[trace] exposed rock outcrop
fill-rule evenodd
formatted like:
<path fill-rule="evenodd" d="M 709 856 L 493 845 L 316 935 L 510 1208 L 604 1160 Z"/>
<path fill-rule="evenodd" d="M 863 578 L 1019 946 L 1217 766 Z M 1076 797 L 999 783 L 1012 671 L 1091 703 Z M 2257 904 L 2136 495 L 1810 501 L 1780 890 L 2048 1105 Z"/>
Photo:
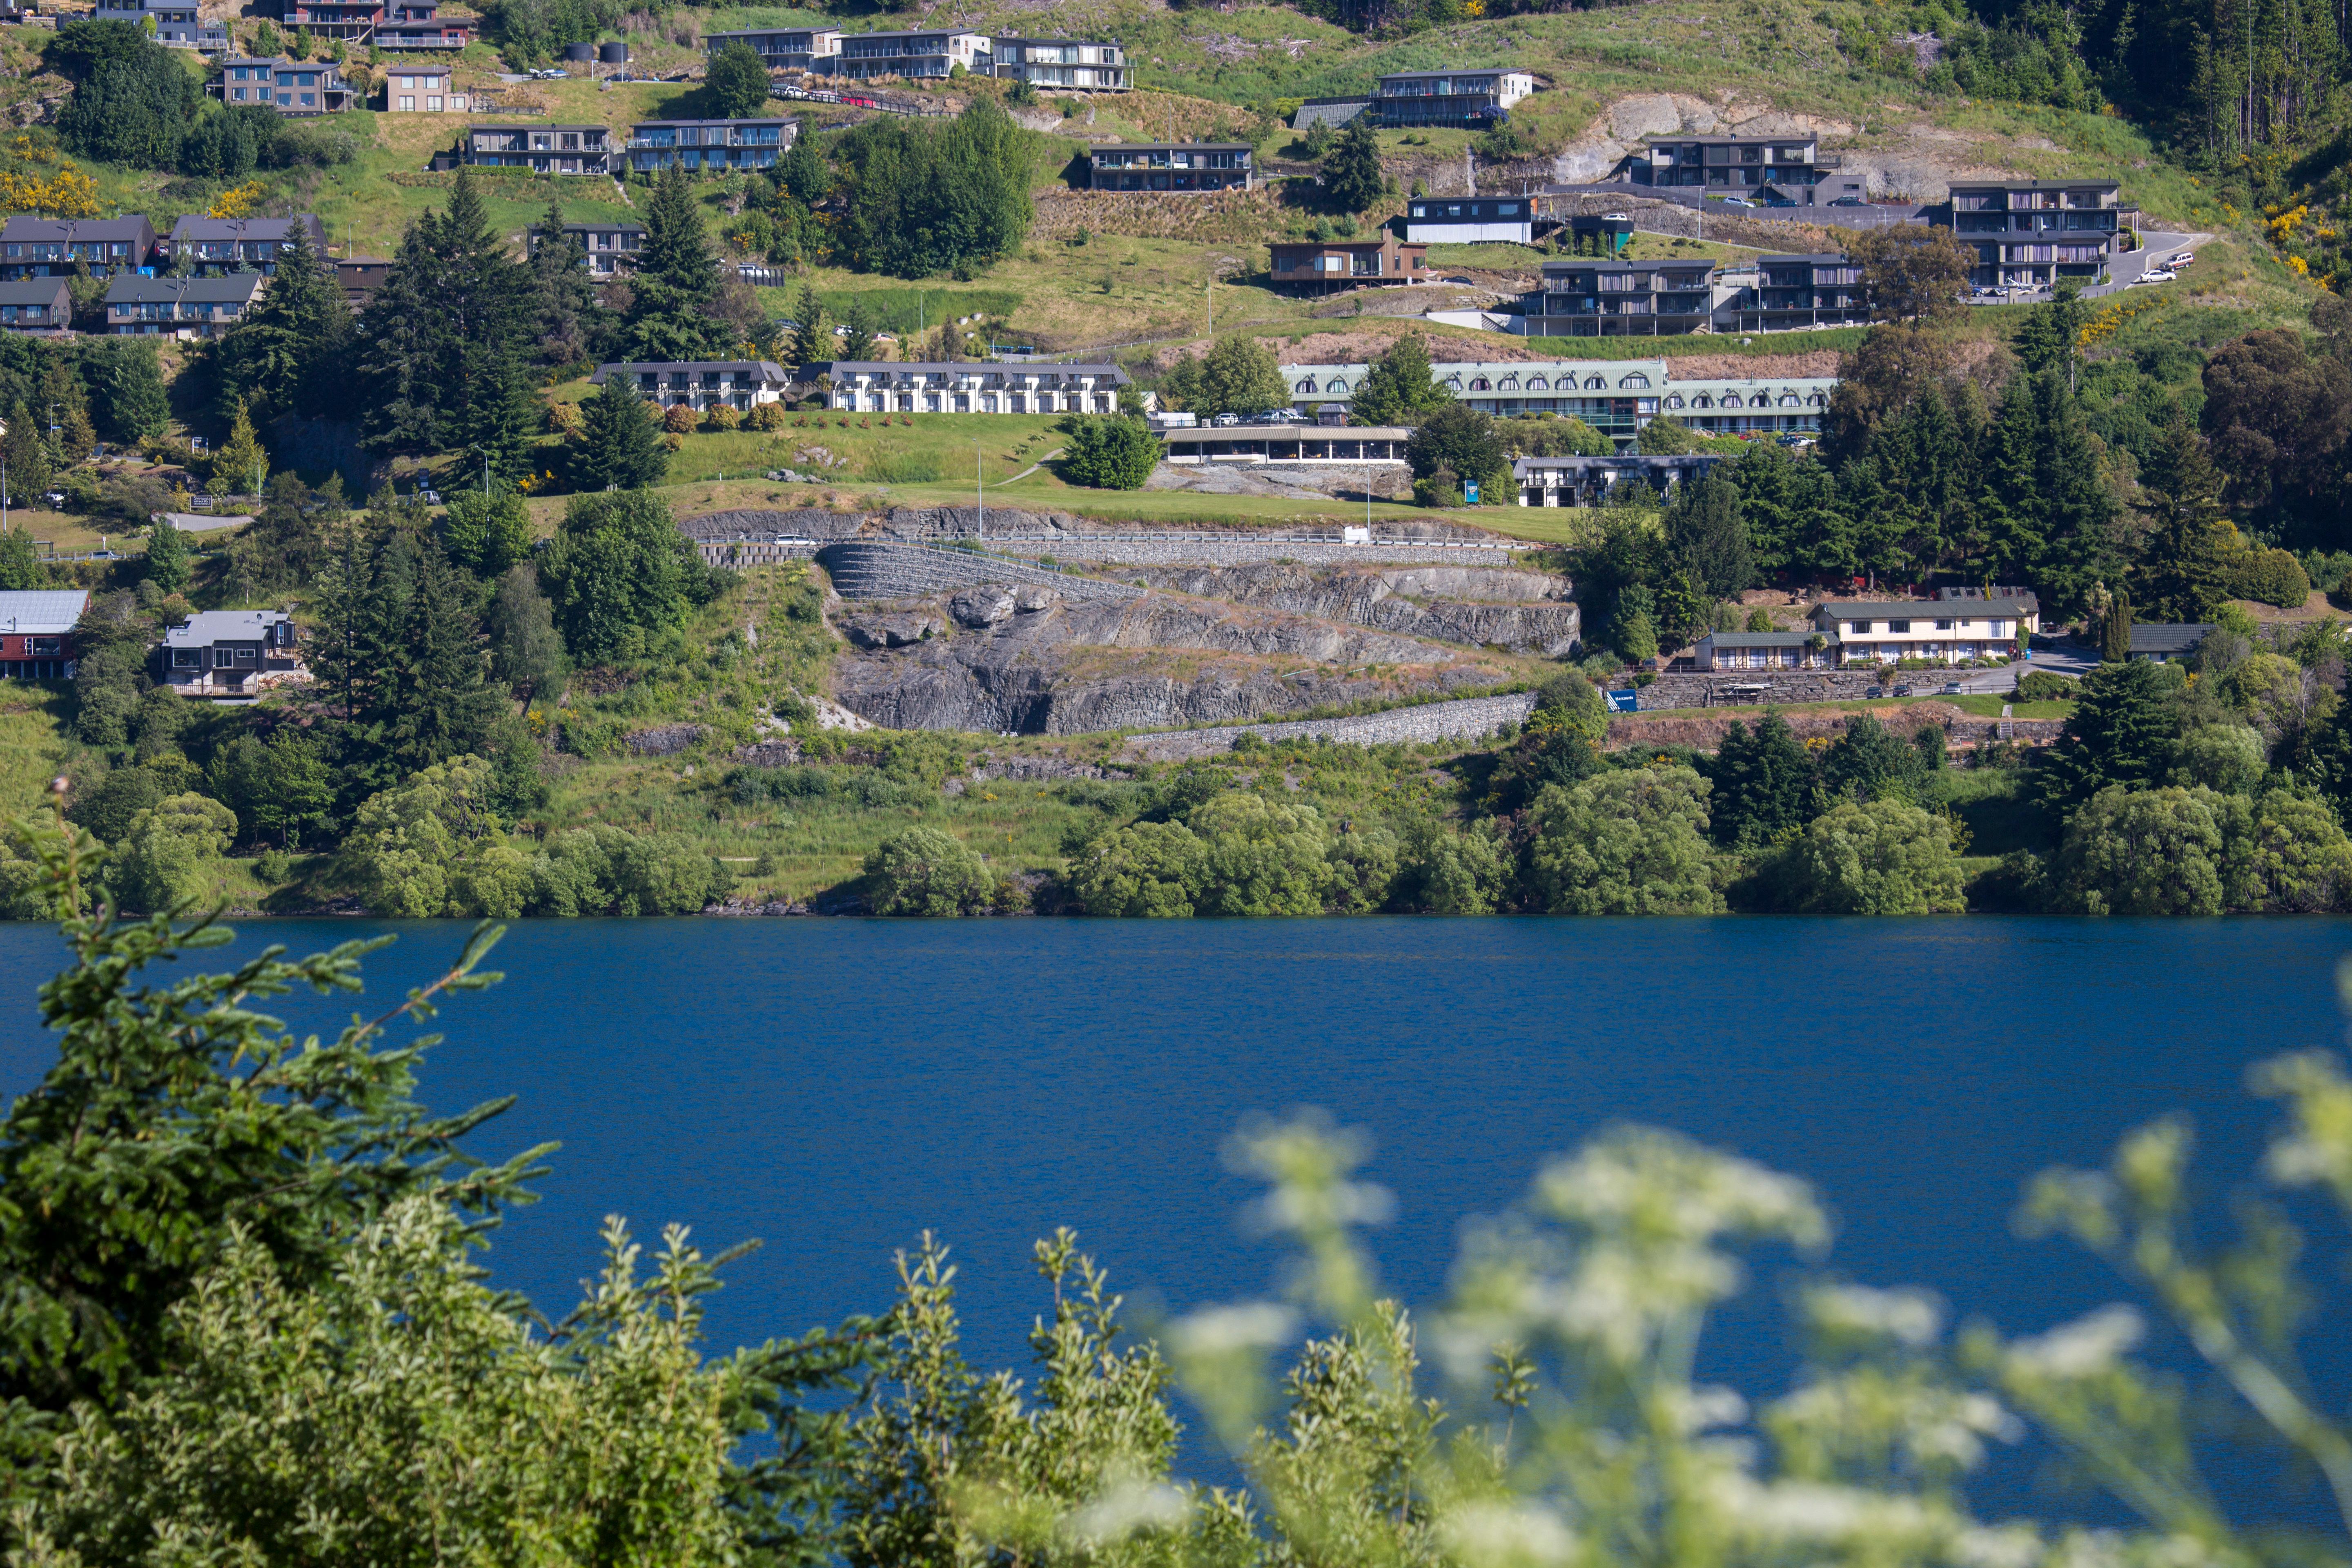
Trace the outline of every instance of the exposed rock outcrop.
<path fill-rule="evenodd" d="M 1131 575 L 1156 587 L 1350 623 L 1415 638 L 1498 647 L 1515 653 L 1558 658 L 1570 654 L 1581 633 L 1578 607 L 1567 600 L 1568 584 L 1546 574 L 1498 568 L 1421 565 L 1350 568 L 1271 564 L 1220 567 L 1146 567 L 1134 569 Z"/>

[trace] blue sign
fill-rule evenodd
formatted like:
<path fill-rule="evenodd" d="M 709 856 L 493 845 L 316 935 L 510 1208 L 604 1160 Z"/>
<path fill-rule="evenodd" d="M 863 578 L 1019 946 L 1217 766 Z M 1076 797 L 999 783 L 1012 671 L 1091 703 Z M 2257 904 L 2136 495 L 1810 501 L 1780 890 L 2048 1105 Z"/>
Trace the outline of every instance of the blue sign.
<path fill-rule="evenodd" d="M 1479 484 L 1475 481 L 1465 482 L 1465 504 L 1475 506 L 1479 504 Z"/>
<path fill-rule="evenodd" d="M 1637 703 L 1638 689 L 1628 689 L 1623 690 L 1612 689 L 1605 692 L 1608 710 L 1612 712 L 1634 712 L 1638 710 Z"/>

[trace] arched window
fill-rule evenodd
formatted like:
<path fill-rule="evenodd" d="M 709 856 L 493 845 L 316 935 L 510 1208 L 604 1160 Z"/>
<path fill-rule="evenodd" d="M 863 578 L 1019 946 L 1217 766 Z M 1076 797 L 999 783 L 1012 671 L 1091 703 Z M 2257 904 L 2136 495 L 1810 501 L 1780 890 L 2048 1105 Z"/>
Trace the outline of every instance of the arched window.
<path fill-rule="evenodd" d="M 1314 395 L 1318 390 L 1315 381 L 1310 377 L 1301 380 L 1296 384 L 1295 391 L 1301 394 Z"/>
<path fill-rule="evenodd" d="M 1325 393 L 1333 395 L 1342 395 L 1349 393 L 1349 384 L 1344 378 L 1336 378 L 1326 384 Z"/>
<path fill-rule="evenodd" d="M 1796 407 L 1801 405 L 1801 398 L 1792 392 L 1785 392 L 1777 399 L 1777 405 L 1782 407 Z"/>
<path fill-rule="evenodd" d="M 1807 400 L 1809 405 L 1815 407 L 1826 407 L 1827 398 L 1822 393 L 1815 392 Z"/>
<path fill-rule="evenodd" d="M 1588 378 L 1584 384 L 1586 390 L 1606 390 L 1606 382 L 1601 376 L 1595 374 Z"/>
<path fill-rule="evenodd" d="M 1469 390 L 1479 391 L 1488 391 L 1492 390 L 1489 381 L 1484 376 L 1473 378 L 1469 384 Z"/>
<path fill-rule="evenodd" d="M 1458 393 L 1463 389 L 1462 378 L 1456 374 L 1446 377 L 1444 384 L 1454 392 Z"/>
<path fill-rule="evenodd" d="M 1664 400 L 1664 406 L 1671 410 L 1678 410 L 1685 407 L 1685 400 L 1679 394 L 1671 394 Z"/>
<path fill-rule="evenodd" d="M 1700 409 L 1707 409 L 1714 406 L 1713 401 L 1709 395 L 1703 393 L 1695 395 L 1692 401 L 1694 407 Z"/>
<path fill-rule="evenodd" d="M 1725 408 L 1738 408 L 1743 406 L 1742 399 L 1737 392 L 1725 394 L 1720 404 Z"/>
<path fill-rule="evenodd" d="M 1645 374 L 1635 373 L 1623 377 L 1619 384 L 1620 389 L 1647 388 L 1651 385 Z"/>
<path fill-rule="evenodd" d="M 1519 381 L 1517 376 L 1514 374 L 1507 374 L 1497 383 L 1497 389 L 1501 391 L 1511 391 L 1519 390 Z"/>
<path fill-rule="evenodd" d="M 1542 391 L 1549 390 L 1549 381 L 1543 376 L 1538 374 L 1530 377 L 1526 384 L 1528 391 Z"/>

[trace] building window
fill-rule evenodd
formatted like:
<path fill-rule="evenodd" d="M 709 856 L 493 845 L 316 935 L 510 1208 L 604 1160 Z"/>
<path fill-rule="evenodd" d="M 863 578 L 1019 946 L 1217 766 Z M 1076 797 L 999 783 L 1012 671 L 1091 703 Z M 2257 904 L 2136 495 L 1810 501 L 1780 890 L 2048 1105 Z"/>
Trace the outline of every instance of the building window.
<path fill-rule="evenodd" d="M 1872 623 L 1865 621 L 1850 623 L 1848 626 L 1848 635 L 1862 636 L 1869 634 Z"/>
<path fill-rule="evenodd" d="M 398 109 L 402 110 L 415 110 L 415 98 L 411 96 L 403 96 L 398 100 Z"/>
<path fill-rule="evenodd" d="M 1911 630 L 1911 623 L 1907 620 L 1889 621 L 1889 633 L 1894 634 L 1908 634 Z"/>

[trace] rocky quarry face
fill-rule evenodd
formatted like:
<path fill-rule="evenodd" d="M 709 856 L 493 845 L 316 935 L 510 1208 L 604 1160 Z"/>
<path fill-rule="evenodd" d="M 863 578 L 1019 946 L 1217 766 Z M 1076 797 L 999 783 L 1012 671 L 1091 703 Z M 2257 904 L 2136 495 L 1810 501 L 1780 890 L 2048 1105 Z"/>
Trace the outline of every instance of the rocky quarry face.
<path fill-rule="evenodd" d="M 1073 602 L 1050 586 L 982 584 L 925 598 L 843 606 L 835 622 L 855 650 L 835 663 L 835 696 L 859 716 L 889 728 L 1064 734 L 1208 723 L 1488 686 L 1508 679 L 1512 671 L 1493 659 L 1354 624 L 1341 624 L 1267 608 L 1152 592 L 1125 602 Z"/>
<path fill-rule="evenodd" d="M 1412 638 L 1498 648 L 1506 652 L 1554 658 L 1568 656 L 1580 636 L 1580 616 L 1564 580 L 1540 573 L 1494 568 L 1434 565 L 1318 568 L 1283 563 L 1236 566 L 1120 568 L 1122 576 L 1164 589 L 1349 623 Z"/>

